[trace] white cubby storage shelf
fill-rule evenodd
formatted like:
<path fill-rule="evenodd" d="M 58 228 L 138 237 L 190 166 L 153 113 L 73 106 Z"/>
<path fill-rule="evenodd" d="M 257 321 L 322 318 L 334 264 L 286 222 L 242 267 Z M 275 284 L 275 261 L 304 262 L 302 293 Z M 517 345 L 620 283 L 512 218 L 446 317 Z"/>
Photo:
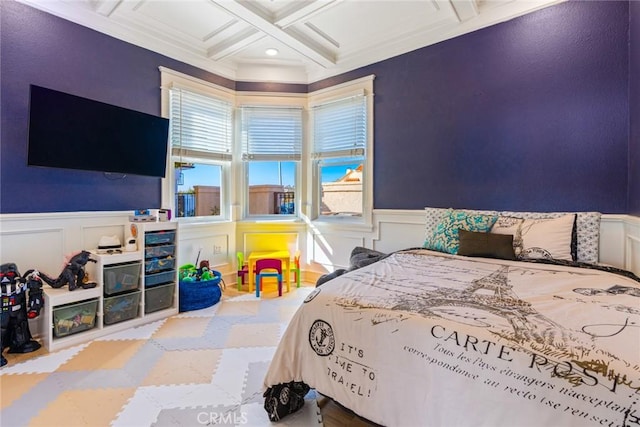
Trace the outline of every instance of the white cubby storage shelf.
<path fill-rule="evenodd" d="M 151 322 L 163 319 L 178 313 L 177 260 L 175 259 L 177 240 L 177 224 L 173 222 L 138 223 L 137 251 L 103 254 L 92 251 L 92 257 L 97 263 L 89 262 L 85 268 L 89 276 L 89 280 L 97 283 L 96 288 L 84 289 L 80 287 L 70 292 L 67 285 L 57 289 L 44 284 L 44 306 L 42 316 L 44 323 L 43 343 L 50 352 L 89 341 L 93 339 Z"/>

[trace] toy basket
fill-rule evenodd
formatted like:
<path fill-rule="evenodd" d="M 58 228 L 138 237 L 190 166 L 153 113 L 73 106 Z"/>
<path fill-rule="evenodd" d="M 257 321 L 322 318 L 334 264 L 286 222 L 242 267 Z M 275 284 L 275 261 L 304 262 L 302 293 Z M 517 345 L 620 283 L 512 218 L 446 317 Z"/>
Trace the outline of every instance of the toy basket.
<path fill-rule="evenodd" d="M 203 281 L 179 281 L 179 312 L 203 309 L 211 306 L 219 302 L 222 292 L 220 285 L 222 277 L 221 273 L 212 269 L 211 271 L 215 278 Z"/>

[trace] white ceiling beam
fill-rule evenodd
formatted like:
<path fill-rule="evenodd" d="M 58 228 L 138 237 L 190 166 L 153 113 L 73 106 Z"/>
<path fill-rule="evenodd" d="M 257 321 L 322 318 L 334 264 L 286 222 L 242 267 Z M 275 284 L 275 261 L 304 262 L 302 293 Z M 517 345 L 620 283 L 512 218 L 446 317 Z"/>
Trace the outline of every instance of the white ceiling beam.
<path fill-rule="evenodd" d="M 299 39 L 293 36 L 272 23 L 248 2 L 240 3 L 236 1 L 220 0 L 210 0 L 215 4 L 229 13 L 252 26 L 256 29 L 275 39 L 321 66 L 327 68 L 335 65 L 336 61 L 333 55 L 319 48 L 313 48 Z"/>
<path fill-rule="evenodd" d="M 120 4 L 122 0 L 98 0 L 94 2 L 94 10 L 99 14 L 108 17 L 115 11 Z"/>
<path fill-rule="evenodd" d="M 286 10 L 279 16 L 275 20 L 274 24 L 281 28 L 285 28 L 303 21 L 307 21 L 318 13 L 323 12 L 341 3 L 344 0 L 312 0 L 308 1 L 293 2 L 293 8 Z"/>
<path fill-rule="evenodd" d="M 314 25 L 307 21 L 304 25 L 320 37 L 322 38 L 333 45 L 337 48 L 341 47 L 340 46 L 339 42 L 331 37 L 320 29 Z"/>
<path fill-rule="evenodd" d="M 479 15 L 478 2 L 477 0 L 449 0 L 457 17 L 459 22 L 464 22 L 476 17 Z"/>
<path fill-rule="evenodd" d="M 264 34 L 253 28 L 248 28 L 227 39 L 223 42 L 213 46 L 207 49 L 207 57 L 217 61 L 221 60 L 250 45 L 266 37 Z"/>

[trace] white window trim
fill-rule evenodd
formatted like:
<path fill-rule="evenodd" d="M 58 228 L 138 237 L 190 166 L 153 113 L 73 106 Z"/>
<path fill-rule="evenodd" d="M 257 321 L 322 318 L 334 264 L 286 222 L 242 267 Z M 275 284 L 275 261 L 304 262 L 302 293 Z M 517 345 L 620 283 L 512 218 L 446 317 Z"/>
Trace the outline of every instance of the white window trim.
<path fill-rule="evenodd" d="M 221 216 L 213 218 L 209 217 L 179 218 L 182 222 L 220 222 L 224 221 L 241 222 L 317 222 L 333 228 L 343 228 L 353 230 L 371 231 L 373 224 L 373 159 L 374 117 L 373 113 L 374 99 L 373 83 L 375 74 L 309 93 L 238 92 L 161 66 L 161 117 L 169 118 L 170 99 L 169 94 L 172 87 L 185 89 L 209 95 L 230 102 L 234 107 L 234 128 L 233 158 L 230 164 L 223 165 L 222 178 L 224 182 L 221 189 Z M 240 144 L 239 123 L 237 112 L 240 105 L 261 105 L 298 106 L 303 108 L 303 133 L 302 156 L 296 175 L 296 215 L 290 216 L 271 215 L 267 216 L 249 216 L 245 192 L 246 172 L 244 163 L 241 158 L 242 148 Z M 367 139 L 363 189 L 363 210 L 362 217 L 318 217 L 319 189 L 314 188 L 317 180 L 317 166 L 311 159 L 312 133 L 312 125 L 309 110 L 315 105 L 343 98 L 363 91 L 367 97 Z M 169 155 L 167 159 L 167 176 L 162 179 L 162 206 L 175 210 L 173 157 Z M 216 164 L 222 164 L 213 160 L 209 162 L 197 158 L 197 162 Z"/>
<path fill-rule="evenodd" d="M 170 118 L 170 89 L 179 88 L 214 97 L 228 102 L 235 106 L 235 91 L 161 66 L 159 69 L 161 73 L 161 117 Z M 189 157 L 181 157 L 182 160 L 206 164 L 221 165 L 221 211 L 219 216 L 211 217 L 207 216 L 203 217 L 175 218 L 181 222 L 191 223 L 202 222 L 220 222 L 232 220 L 232 212 L 229 212 L 231 190 L 234 186 L 230 162 L 226 162 Z M 168 141 L 167 171 L 166 176 L 162 180 L 162 206 L 167 207 L 176 212 L 174 188 L 175 174 L 173 163 L 175 158 L 172 154 L 170 141 Z"/>
<path fill-rule="evenodd" d="M 367 104 L 367 139 L 366 144 L 362 194 L 363 202 L 363 211 L 361 217 L 342 216 L 332 216 L 324 217 L 319 215 L 320 195 L 320 187 L 318 162 L 311 159 L 308 151 L 306 158 L 303 154 L 303 162 L 310 166 L 306 172 L 307 180 L 306 192 L 311 202 L 305 212 L 308 218 L 313 222 L 335 226 L 344 226 L 351 230 L 358 229 L 365 230 L 371 230 L 373 226 L 373 150 L 374 128 L 374 116 L 373 112 L 374 100 L 373 82 L 376 75 L 371 75 L 335 86 L 309 93 L 308 98 L 309 110 L 314 106 L 345 98 L 352 95 L 365 94 Z M 306 135 L 308 148 L 313 145 L 313 117 L 310 113 Z"/>

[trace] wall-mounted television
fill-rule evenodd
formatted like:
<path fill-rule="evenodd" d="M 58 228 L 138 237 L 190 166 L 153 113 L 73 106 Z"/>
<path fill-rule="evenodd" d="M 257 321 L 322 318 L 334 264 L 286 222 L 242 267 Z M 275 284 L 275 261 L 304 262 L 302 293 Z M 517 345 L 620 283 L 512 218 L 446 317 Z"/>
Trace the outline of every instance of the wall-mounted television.
<path fill-rule="evenodd" d="M 28 165 L 61 168 L 161 177 L 165 177 L 169 120 L 161 117 L 112 105 L 31 84 L 30 91 L 28 152 Z"/>

